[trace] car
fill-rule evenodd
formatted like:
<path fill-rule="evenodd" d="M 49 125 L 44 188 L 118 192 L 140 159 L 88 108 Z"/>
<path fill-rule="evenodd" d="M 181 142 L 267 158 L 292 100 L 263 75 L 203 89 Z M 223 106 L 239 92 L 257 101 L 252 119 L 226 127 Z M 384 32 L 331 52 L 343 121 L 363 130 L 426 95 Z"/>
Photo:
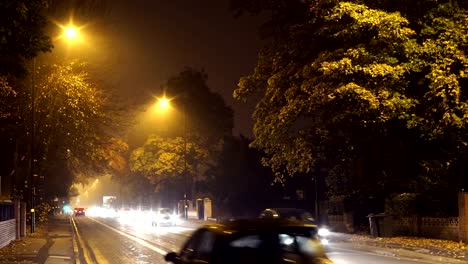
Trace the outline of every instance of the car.
<path fill-rule="evenodd" d="M 249 220 L 236 220 L 209 224 L 198 229 L 191 235 L 178 253 L 174 252 L 167 253 L 164 260 L 176 264 L 200 263 L 215 264 L 285 263 L 298 263 L 332 264 L 331 260 L 326 257 L 324 247 L 316 237 L 318 231 L 317 226 L 306 222 L 280 219 L 251 219 Z"/>
<path fill-rule="evenodd" d="M 73 213 L 74 216 L 85 216 L 85 209 L 83 208 L 74 208 Z"/>
<path fill-rule="evenodd" d="M 266 209 L 260 213 L 260 218 L 267 218 L 276 219 L 280 218 L 283 219 L 298 220 L 312 223 L 316 223 L 315 220 L 309 212 L 305 210 L 296 208 L 268 208 Z"/>
<path fill-rule="evenodd" d="M 309 223 L 319 225 L 309 212 L 303 209 L 295 208 L 268 208 L 261 212 L 259 218 L 266 219 L 284 219 L 304 221 Z M 329 242 L 327 238 L 329 236 L 330 232 L 328 228 L 324 226 L 320 226 L 318 230 L 318 235 L 321 241 L 324 245 L 328 245 Z"/>
<path fill-rule="evenodd" d="M 174 226 L 178 225 L 180 221 L 180 217 L 176 214 L 174 214 L 170 208 L 160 208 L 157 210 L 152 215 L 152 226 Z"/>

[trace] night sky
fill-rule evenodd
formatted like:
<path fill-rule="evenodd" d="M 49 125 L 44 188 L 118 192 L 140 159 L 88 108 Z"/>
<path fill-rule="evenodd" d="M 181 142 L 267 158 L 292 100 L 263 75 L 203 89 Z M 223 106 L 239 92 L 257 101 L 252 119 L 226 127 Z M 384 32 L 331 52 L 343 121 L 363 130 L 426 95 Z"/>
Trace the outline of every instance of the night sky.
<path fill-rule="evenodd" d="M 248 74 L 253 70 L 261 44 L 257 34 L 261 19 L 257 17 L 242 17 L 235 20 L 228 9 L 228 0 L 206 0 L 200 1 L 178 0 L 162 0 L 158 1 L 138 0 L 119 0 L 110 2 L 112 6 L 110 14 L 106 21 L 109 25 L 106 30 L 100 33 L 99 37 L 106 40 L 107 44 L 106 55 L 112 58 L 112 69 L 116 86 L 130 98 L 136 98 L 143 95 L 148 96 L 148 91 L 158 89 L 167 78 L 177 74 L 186 66 L 191 66 L 199 69 L 204 68 L 209 77 L 209 85 L 212 90 L 221 94 L 225 100 L 235 111 L 235 135 L 240 133 L 251 136 L 252 123 L 251 116 L 253 104 L 248 105 L 235 101 L 232 97 L 232 93 L 240 77 Z M 94 25 L 90 24 L 85 30 L 91 30 Z M 100 54 L 104 53 L 101 47 Z"/>

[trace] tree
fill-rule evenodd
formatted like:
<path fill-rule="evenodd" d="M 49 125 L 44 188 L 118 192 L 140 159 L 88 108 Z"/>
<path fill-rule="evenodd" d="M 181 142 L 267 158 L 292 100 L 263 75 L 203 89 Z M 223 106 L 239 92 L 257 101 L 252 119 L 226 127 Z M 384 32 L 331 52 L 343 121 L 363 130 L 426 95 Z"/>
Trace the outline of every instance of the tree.
<path fill-rule="evenodd" d="M 384 11 L 401 10 L 407 13 L 427 1 L 416 1 L 395 7 L 386 1 L 364 1 L 374 8 L 361 4 L 325 0 L 321 1 L 305 1 L 311 7 L 303 10 L 296 16 L 307 19 L 276 25 L 277 29 L 270 36 L 272 40 L 262 51 L 254 73 L 241 79 L 234 96 L 239 99 L 244 99 L 255 92 L 263 95 L 256 107 L 254 133 L 256 137 L 252 145 L 264 150 L 267 156 L 262 162 L 277 172 L 277 180 L 281 182 L 286 180 L 285 174 L 311 173 L 316 163 L 329 169 L 328 181 L 333 195 L 343 194 L 386 195 L 393 192 L 415 190 L 414 186 L 421 186 L 422 178 L 427 181 L 436 180 L 428 171 L 453 166 L 453 162 L 466 153 L 466 98 L 462 90 L 466 85 L 465 69 L 468 65 L 463 50 L 468 43 L 464 36 L 467 12 L 454 3 L 428 5 L 420 8 L 417 16 L 409 16 L 414 24 L 410 23 L 401 13 Z M 453 171 L 445 170 L 445 178 L 455 190 L 458 182 L 454 179 Z"/>
<path fill-rule="evenodd" d="M 143 146 L 138 148 L 133 151 L 130 160 L 131 167 L 132 171 L 141 173 L 146 177 L 158 188 L 164 183 L 184 176 L 185 167 L 192 180 L 192 175 L 196 174 L 198 170 L 197 166 L 207 157 L 207 153 L 194 142 L 187 142 L 184 145 L 184 139 L 180 137 L 170 138 L 166 138 L 156 135 L 151 135 Z"/>
<path fill-rule="evenodd" d="M 218 217 L 228 217 L 232 216 L 245 217 L 254 217 L 258 216 L 259 212 L 265 208 L 272 205 L 268 203 L 275 198 L 273 188 L 270 183 L 273 178 L 272 172 L 260 165 L 261 155 L 259 151 L 248 147 L 251 140 L 242 136 L 238 137 L 230 136 L 226 136 L 223 141 L 223 146 L 216 163 L 211 165 L 207 172 L 207 179 L 199 184 L 199 190 L 205 193 L 205 197 L 212 198 L 215 210 Z"/>
<path fill-rule="evenodd" d="M 207 74 L 203 71 L 186 68 L 177 75 L 168 79 L 163 88 L 166 96 L 170 98 L 173 109 L 179 113 L 171 124 L 164 124 L 168 129 L 163 134 L 159 131 L 154 132 L 143 146 L 135 149 L 132 153 L 130 164 L 133 171 L 141 173 L 157 186 L 157 190 L 162 190 L 161 186 L 169 184 L 175 189 L 188 184 L 191 190 L 188 194 L 190 198 L 196 198 L 197 192 L 194 188 L 197 182 L 206 180 L 206 171 L 211 164 L 215 164 L 220 151 L 224 136 L 232 134 L 233 120 L 232 109 L 227 106 L 220 95 L 211 91 L 207 84 Z M 187 141 L 187 157 L 186 161 L 188 173 L 184 176 L 184 141 Z M 179 192 L 178 199 L 182 198 Z M 177 187 L 175 181 L 179 181 Z"/>
<path fill-rule="evenodd" d="M 126 165 L 123 155 L 128 148 L 127 144 L 110 133 L 112 122 L 104 108 L 106 104 L 102 91 L 87 72 L 85 63 L 72 62 L 64 64 L 46 65 L 40 67 L 37 80 L 35 103 L 36 107 L 35 130 L 35 149 L 34 156 L 36 172 L 45 179 L 45 183 L 50 185 L 54 182 L 64 183 L 62 190 L 67 190 L 73 180 L 77 182 L 86 182 L 88 178 L 93 177 L 97 174 L 114 173 L 124 170 Z M 57 179 L 55 175 L 62 175 L 64 179 Z"/>
<path fill-rule="evenodd" d="M 0 6 L 0 75 L 4 76 L 11 75 L 18 77 L 24 77 L 27 72 L 25 65 L 26 61 L 35 57 L 41 52 L 47 52 L 51 50 L 52 46 L 51 39 L 45 34 L 45 28 L 47 24 L 47 20 L 43 12 L 47 5 L 47 1 L 43 0 L 19 0 L 17 1 L 1 1 Z"/>

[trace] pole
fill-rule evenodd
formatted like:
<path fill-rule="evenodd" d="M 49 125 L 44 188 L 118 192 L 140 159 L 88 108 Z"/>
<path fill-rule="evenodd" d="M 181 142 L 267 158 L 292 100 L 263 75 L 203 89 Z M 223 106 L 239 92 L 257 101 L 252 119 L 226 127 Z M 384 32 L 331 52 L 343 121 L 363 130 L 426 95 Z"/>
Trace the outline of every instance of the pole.
<path fill-rule="evenodd" d="M 30 197 L 31 209 L 31 219 L 30 223 L 31 233 L 35 233 L 35 214 L 34 203 L 35 189 L 33 184 L 34 172 L 34 155 L 35 133 L 35 80 L 36 62 L 36 58 L 33 58 L 33 66 L 31 80 L 31 130 L 30 162 L 30 169 L 28 186 L 30 189 L 30 193 L 31 199 Z"/>
<path fill-rule="evenodd" d="M 315 175 L 314 179 L 315 187 L 314 185 L 315 189 L 315 217 L 316 221 L 319 221 L 319 212 L 318 195 L 318 190 L 317 175 Z"/>
<path fill-rule="evenodd" d="M 188 186 L 187 165 L 187 122 L 186 105 L 185 98 L 182 99 L 185 100 L 181 103 L 183 103 L 183 126 L 184 132 L 183 130 L 184 136 L 184 177 L 184 190 L 185 188 L 184 195 L 184 216 L 187 221 L 188 219 L 188 203 L 187 196 L 188 190 L 187 192 Z"/>

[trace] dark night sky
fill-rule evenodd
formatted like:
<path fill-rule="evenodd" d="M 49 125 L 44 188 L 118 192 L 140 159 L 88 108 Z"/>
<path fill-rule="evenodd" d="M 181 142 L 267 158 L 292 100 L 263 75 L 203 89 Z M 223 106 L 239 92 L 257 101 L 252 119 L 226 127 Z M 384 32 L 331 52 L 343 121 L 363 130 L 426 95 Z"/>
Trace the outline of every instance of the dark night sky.
<path fill-rule="evenodd" d="M 117 86 L 127 92 L 129 98 L 148 95 L 148 90 L 159 88 L 167 78 L 176 74 L 186 66 L 205 69 L 209 76 L 209 85 L 212 90 L 221 94 L 225 100 L 235 111 L 235 135 L 240 133 L 251 136 L 252 123 L 251 116 L 253 107 L 236 101 L 232 98 L 232 93 L 240 77 L 251 72 L 256 63 L 257 54 L 261 44 L 257 34 L 261 20 L 257 17 L 242 17 L 235 20 L 228 9 L 228 0 L 204 0 L 200 1 L 186 0 L 162 0 L 158 1 L 142 0 L 119 0 L 111 2 L 111 31 L 103 32 L 110 37 L 110 51 L 114 62 L 112 67 L 115 75 Z"/>

